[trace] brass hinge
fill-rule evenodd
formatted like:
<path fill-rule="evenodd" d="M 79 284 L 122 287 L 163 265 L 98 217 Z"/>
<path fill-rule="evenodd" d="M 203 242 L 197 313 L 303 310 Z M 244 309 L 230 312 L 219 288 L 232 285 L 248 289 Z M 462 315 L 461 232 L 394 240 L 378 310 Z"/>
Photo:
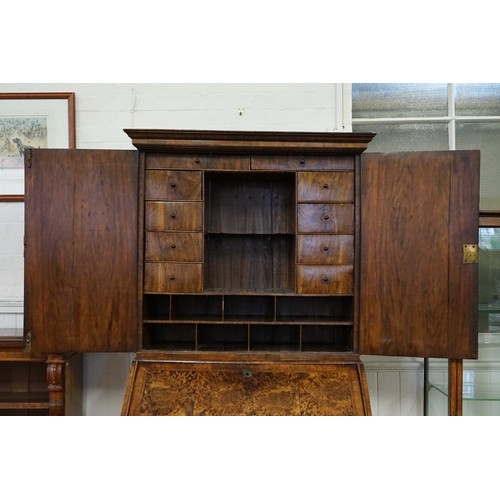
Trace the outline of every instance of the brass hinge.
<path fill-rule="evenodd" d="M 25 156 L 25 162 L 26 168 L 31 168 L 32 166 L 32 150 L 31 148 L 27 148 L 24 152 Z"/>
<path fill-rule="evenodd" d="M 477 264 L 478 262 L 478 245 L 476 244 L 464 244 L 463 247 L 463 263 L 466 264 Z"/>
<path fill-rule="evenodd" d="M 28 331 L 26 334 L 25 339 L 25 351 L 30 352 L 32 347 L 31 343 L 32 341 L 32 336 L 31 332 Z"/>

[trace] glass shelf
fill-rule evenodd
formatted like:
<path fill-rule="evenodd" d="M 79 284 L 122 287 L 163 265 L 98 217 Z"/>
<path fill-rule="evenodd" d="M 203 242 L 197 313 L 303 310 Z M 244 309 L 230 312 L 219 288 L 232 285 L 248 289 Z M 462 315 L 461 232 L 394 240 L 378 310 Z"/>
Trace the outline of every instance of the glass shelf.
<path fill-rule="evenodd" d="M 490 303 L 488 304 L 479 304 L 478 307 L 479 311 L 495 312 L 499 312 L 500 314 L 500 304 L 498 303 Z"/>
<path fill-rule="evenodd" d="M 467 383 L 463 382 L 463 391 L 462 396 L 464 401 L 500 401 L 500 383 Z M 439 384 L 432 382 L 428 382 L 428 390 L 430 391 L 434 389 L 446 397 L 448 397 L 448 385 Z"/>
<path fill-rule="evenodd" d="M 479 351 L 477 360 L 464 360 L 462 389 L 463 407 L 464 414 L 477 415 L 491 415 L 498 414 L 500 399 L 500 268 L 500 228 L 492 227 L 480 227 L 479 232 L 478 302 L 478 343 Z M 426 385 L 428 396 L 434 396 L 429 404 L 436 410 L 443 413 L 443 399 L 448 399 L 449 393 L 447 382 L 447 368 L 440 360 L 433 360 L 430 379 Z"/>
<path fill-rule="evenodd" d="M 500 347 L 500 332 L 480 332 L 478 336 L 478 340 L 479 348 Z"/>

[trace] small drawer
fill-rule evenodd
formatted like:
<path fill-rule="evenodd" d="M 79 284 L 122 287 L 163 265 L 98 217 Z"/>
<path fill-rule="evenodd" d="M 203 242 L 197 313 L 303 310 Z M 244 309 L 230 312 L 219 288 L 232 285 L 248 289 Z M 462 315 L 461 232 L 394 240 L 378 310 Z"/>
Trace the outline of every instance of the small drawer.
<path fill-rule="evenodd" d="M 157 263 L 146 262 L 144 273 L 144 293 L 194 293 L 202 291 L 202 264 L 165 262 Z"/>
<path fill-rule="evenodd" d="M 145 255 L 146 261 L 166 261 L 189 262 L 202 262 L 202 233 L 186 232 L 147 232 L 146 236 Z"/>
<path fill-rule="evenodd" d="M 202 219 L 203 221 L 203 204 L 200 202 L 146 202 L 145 220 L 146 230 L 153 231 L 201 231 L 203 228 Z"/>
<path fill-rule="evenodd" d="M 193 155 L 195 154 L 181 155 L 149 154 L 146 158 L 146 169 L 178 169 L 182 170 L 193 169 L 222 170 L 250 170 L 250 161 L 249 156 L 241 155 Z"/>
<path fill-rule="evenodd" d="M 328 202 L 335 203 L 352 203 L 354 200 L 354 174 L 351 172 L 298 172 L 298 186 L 297 195 L 298 201 Z"/>
<path fill-rule="evenodd" d="M 351 235 L 310 235 L 306 236 L 297 236 L 297 258 L 299 263 L 304 264 L 322 264 L 326 265 L 333 264 L 353 264 L 354 254 L 354 237 Z"/>
<path fill-rule="evenodd" d="M 342 234 L 354 234 L 354 206 L 351 204 L 298 204 L 298 233 L 319 233 Z"/>
<path fill-rule="evenodd" d="M 353 294 L 353 266 L 305 266 L 299 265 L 297 268 L 297 293 L 302 294 Z"/>
<path fill-rule="evenodd" d="M 293 155 L 273 156 L 259 155 L 251 157 L 251 169 L 256 170 L 322 170 L 354 170 L 354 156 L 325 156 Z"/>
<path fill-rule="evenodd" d="M 202 173 L 199 171 L 158 170 L 148 170 L 146 173 L 146 199 L 153 200 L 179 201 L 202 200 Z"/>

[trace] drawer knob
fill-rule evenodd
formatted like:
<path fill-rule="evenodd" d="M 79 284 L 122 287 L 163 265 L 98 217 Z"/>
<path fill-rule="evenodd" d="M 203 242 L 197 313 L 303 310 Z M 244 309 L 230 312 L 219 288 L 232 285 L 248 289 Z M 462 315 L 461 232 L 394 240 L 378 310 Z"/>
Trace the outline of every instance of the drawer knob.
<path fill-rule="evenodd" d="M 173 219 L 177 218 L 176 217 L 176 214 L 174 213 L 173 213 L 169 216 Z"/>
<path fill-rule="evenodd" d="M 247 368 L 246 368 L 242 370 L 242 374 L 244 378 L 251 378 L 253 374 L 251 369 Z"/>
<path fill-rule="evenodd" d="M 195 159 L 195 163 L 200 163 L 200 160 L 197 156 Z"/>
<path fill-rule="evenodd" d="M 324 276 L 323 278 L 323 282 L 327 283 L 329 280 L 328 276 Z"/>
<path fill-rule="evenodd" d="M 328 216 L 330 215 L 324 215 L 323 219 L 326 221 L 327 219 L 328 221 L 330 217 Z"/>
<path fill-rule="evenodd" d="M 173 243 L 170 245 L 172 249 L 175 249 L 176 247 L 176 245 L 177 244 Z"/>
<path fill-rule="evenodd" d="M 323 188 L 327 189 L 329 186 L 329 184 L 328 183 L 324 183 L 323 186 Z"/>
<path fill-rule="evenodd" d="M 300 159 L 300 164 L 305 164 L 306 160 L 303 158 Z"/>
<path fill-rule="evenodd" d="M 170 275 L 169 279 L 172 281 L 176 280 L 175 279 L 175 276 L 174 275 Z"/>
<path fill-rule="evenodd" d="M 176 187 L 176 183 L 172 181 L 170 184 L 172 188 L 175 188 Z"/>
<path fill-rule="evenodd" d="M 323 248 L 323 249 L 325 252 L 329 250 L 329 248 L 326 244 Z"/>

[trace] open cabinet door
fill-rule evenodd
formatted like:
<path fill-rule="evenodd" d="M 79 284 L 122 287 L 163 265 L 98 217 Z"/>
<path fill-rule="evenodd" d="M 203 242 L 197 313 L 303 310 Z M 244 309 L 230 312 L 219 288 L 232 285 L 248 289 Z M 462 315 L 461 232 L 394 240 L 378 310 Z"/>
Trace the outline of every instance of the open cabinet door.
<path fill-rule="evenodd" d="M 464 245 L 478 245 L 479 181 L 479 151 L 451 151 L 386 154 L 363 154 L 361 171 L 360 288 L 360 353 L 364 354 L 471 359 L 477 358 L 477 263 L 464 263 Z"/>
<path fill-rule="evenodd" d="M 33 150 L 26 160 L 25 225 L 25 333 L 31 335 L 33 351 L 42 353 L 132 351 L 136 349 L 137 324 L 137 305 L 138 163 L 136 151 L 76 150 L 45 150 Z"/>

